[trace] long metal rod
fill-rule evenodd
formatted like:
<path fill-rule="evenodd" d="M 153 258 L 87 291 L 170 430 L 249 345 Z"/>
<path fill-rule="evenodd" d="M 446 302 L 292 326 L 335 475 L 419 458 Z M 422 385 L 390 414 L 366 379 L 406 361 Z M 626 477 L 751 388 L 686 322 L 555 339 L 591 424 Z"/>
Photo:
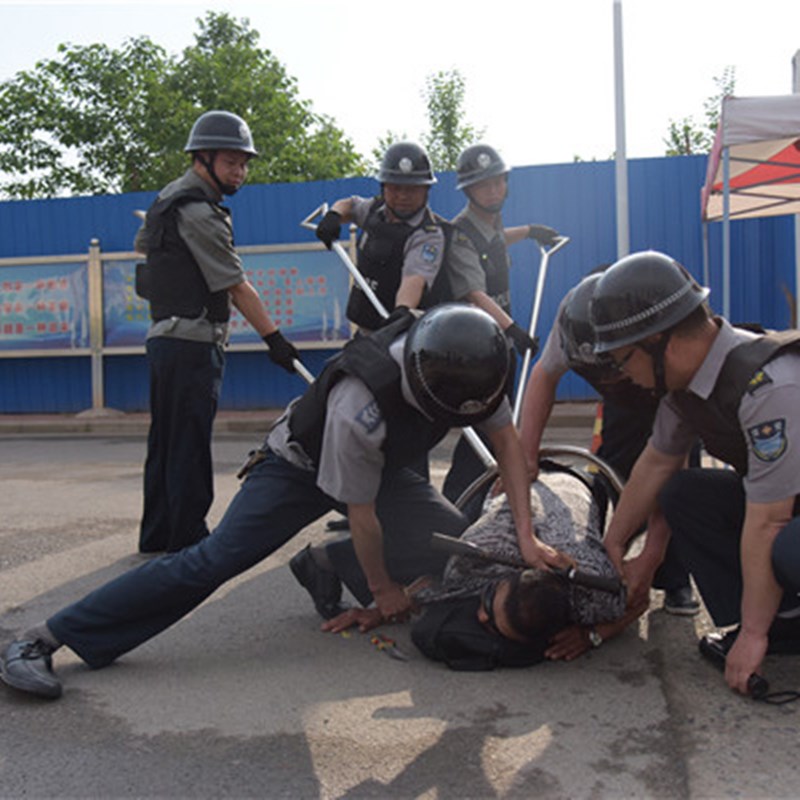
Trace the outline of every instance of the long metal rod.
<path fill-rule="evenodd" d="M 342 261 L 354 280 L 366 295 L 379 315 L 384 319 L 388 318 L 388 313 L 363 276 L 354 264 L 345 250 L 339 242 L 333 242 L 332 248 Z M 496 461 L 490 451 L 472 427 L 465 427 L 461 431 L 485 467 L 489 468 L 496 465 Z M 314 231 L 317 226 L 313 221 L 317 216 L 324 215 L 328 210 L 328 206 L 325 202 L 300 222 L 300 226 Z"/>
<path fill-rule="evenodd" d="M 528 330 L 529 336 L 533 339 L 537 327 L 547 270 L 550 256 L 566 245 L 570 241 L 568 237 L 560 236 L 549 250 L 539 245 L 541 257 L 532 311 Z M 522 369 L 519 376 L 513 411 L 513 420 L 515 425 L 519 426 L 519 421 L 527 376 L 531 360 L 531 350 L 526 350 L 523 360 Z"/>

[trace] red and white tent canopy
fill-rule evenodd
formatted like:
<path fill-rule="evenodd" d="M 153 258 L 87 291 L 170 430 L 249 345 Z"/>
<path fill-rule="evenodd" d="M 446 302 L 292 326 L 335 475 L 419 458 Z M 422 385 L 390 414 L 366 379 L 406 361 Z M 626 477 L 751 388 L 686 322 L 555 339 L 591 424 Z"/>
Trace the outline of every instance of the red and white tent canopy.
<path fill-rule="evenodd" d="M 724 213 L 724 154 L 727 147 L 729 162 L 729 219 L 735 219 L 800 213 L 800 94 L 778 96 L 748 97 L 727 97 L 723 99 L 719 126 L 708 164 L 706 180 L 701 192 L 702 221 L 722 221 Z"/>

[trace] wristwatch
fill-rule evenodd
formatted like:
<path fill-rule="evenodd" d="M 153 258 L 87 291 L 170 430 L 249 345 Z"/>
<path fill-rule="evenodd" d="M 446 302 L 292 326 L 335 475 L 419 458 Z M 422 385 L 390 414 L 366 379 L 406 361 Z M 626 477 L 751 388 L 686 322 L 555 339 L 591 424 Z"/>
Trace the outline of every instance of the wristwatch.
<path fill-rule="evenodd" d="M 595 648 L 599 647 L 604 641 L 602 637 L 598 632 L 595 627 L 591 627 L 588 632 L 588 636 L 591 646 Z"/>

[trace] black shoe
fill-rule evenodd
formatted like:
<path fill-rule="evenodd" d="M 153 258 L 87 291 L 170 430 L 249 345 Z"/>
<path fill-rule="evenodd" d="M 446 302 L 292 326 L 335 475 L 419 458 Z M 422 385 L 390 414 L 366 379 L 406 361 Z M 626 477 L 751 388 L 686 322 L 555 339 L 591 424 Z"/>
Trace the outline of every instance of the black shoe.
<path fill-rule="evenodd" d="M 739 628 L 737 627 L 725 633 L 716 632 L 705 635 L 699 640 L 699 651 L 702 656 L 716 666 L 720 670 L 724 671 L 726 662 L 727 655 L 734 643 L 739 632 Z"/>
<path fill-rule="evenodd" d="M 52 668 L 52 657 L 53 647 L 40 639 L 33 640 L 17 640 L 8 645 L 0 658 L 0 676 L 6 684 L 19 690 L 42 697 L 54 699 L 62 695 L 62 687 Z"/>
<path fill-rule="evenodd" d="M 347 606 L 341 603 L 342 583 L 335 573 L 322 569 L 314 560 L 309 545 L 293 557 L 289 563 L 290 569 L 297 580 L 309 593 L 319 614 L 325 619 L 331 619 L 347 610 Z"/>
<path fill-rule="evenodd" d="M 350 529 L 349 520 L 346 516 L 335 520 L 330 520 L 326 525 L 326 530 L 332 532 L 345 531 Z"/>
<path fill-rule="evenodd" d="M 700 609 L 700 604 L 695 597 L 691 585 L 686 585 L 679 588 L 665 591 L 663 607 L 666 612 L 674 615 L 687 616 L 693 616 L 699 613 Z"/>

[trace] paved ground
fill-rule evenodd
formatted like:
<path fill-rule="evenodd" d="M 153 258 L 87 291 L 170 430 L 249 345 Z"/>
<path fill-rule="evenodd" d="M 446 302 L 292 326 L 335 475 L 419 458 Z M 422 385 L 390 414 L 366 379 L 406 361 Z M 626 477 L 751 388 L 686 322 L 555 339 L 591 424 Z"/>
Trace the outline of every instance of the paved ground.
<path fill-rule="evenodd" d="M 39 702 L 0 686 L 0 797 L 147 797 L 440 798 L 797 797 L 796 743 L 800 732 L 800 703 L 776 708 L 734 696 L 696 652 L 696 639 L 709 622 L 671 617 L 660 611 L 660 594 L 654 593 L 652 610 L 639 626 L 576 662 L 481 674 L 454 673 L 420 657 L 402 626 L 387 626 L 383 632 L 396 637 L 409 662 L 394 661 L 374 648 L 367 637 L 322 635 L 313 608 L 284 565 L 306 542 L 327 537 L 322 520 L 276 554 L 219 591 L 188 618 L 106 670 L 91 672 L 70 652 L 59 651 L 55 664 L 65 683 L 65 696 L 57 702 Z M 135 553 L 146 417 L 86 415 L 79 418 L 0 418 L 0 438 L 3 524 L 0 528 L 0 641 L 113 576 L 141 562 Z M 217 497 L 211 516 L 217 519 L 237 487 L 234 474 L 245 453 L 258 440 L 270 414 L 222 414 L 215 439 Z M 593 408 L 561 405 L 548 435 L 549 443 L 589 444 Z M 774 688 L 798 688 L 797 657 L 769 658 L 767 674 Z M 442 479 L 452 439 L 434 454 L 434 479 Z"/>

